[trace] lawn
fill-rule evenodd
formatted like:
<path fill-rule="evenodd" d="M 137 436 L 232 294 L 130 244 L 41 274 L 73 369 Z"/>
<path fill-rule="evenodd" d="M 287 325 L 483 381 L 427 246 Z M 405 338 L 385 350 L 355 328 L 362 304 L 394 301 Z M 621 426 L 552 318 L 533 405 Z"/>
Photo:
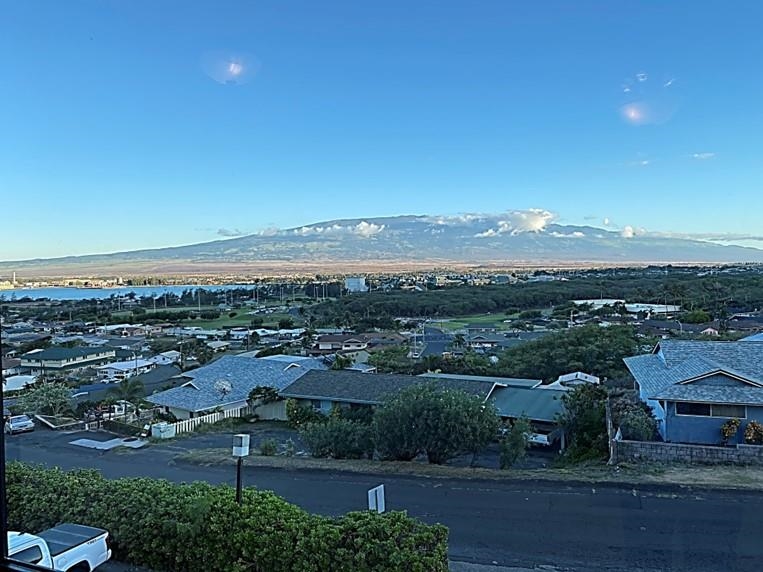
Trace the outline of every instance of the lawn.
<path fill-rule="evenodd" d="M 489 326 L 493 325 L 499 329 L 507 329 L 509 325 L 502 322 L 507 319 L 515 318 L 517 314 L 508 314 L 500 312 L 498 313 L 478 314 L 467 316 L 448 318 L 431 322 L 429 323 L 434 327 L 438 327 L 444 330 L 455 330 L 462 329 L 469 324 L 479 324 Z"/>

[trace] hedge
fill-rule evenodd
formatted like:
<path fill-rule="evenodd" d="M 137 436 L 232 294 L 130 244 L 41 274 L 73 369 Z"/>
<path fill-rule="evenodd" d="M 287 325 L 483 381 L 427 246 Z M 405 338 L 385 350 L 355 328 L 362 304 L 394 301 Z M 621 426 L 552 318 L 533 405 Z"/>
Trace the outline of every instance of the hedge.
<path fill-rule="evenodd" d="M 7 468 L 8 519 L 11 530 L 36 532 L 63 522 L 71 522 L 103 528 L 109 531 L 114 558 L 161 571 L 302 572 L 332 571 L 337 572 L 447 572 L 447 529 L 441 525 L 425 525 L 399 511 L 381 515 L 371 512 L 353 512 L 336 519 L 312 515 L 268 491 L 245 488 L 241 507 L 235 503 L 235 492 L 230 486 L 216 486 L 206 483 L 178 484 L 147 478 L 107 480 L 96 470 L 86 469 L 68 472 L 13 462 Z"/>

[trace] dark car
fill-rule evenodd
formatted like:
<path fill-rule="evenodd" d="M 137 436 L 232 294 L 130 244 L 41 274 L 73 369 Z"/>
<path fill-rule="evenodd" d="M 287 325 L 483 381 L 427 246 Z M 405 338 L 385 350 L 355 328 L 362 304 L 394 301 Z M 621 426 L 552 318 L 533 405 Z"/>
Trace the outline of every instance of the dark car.
<path fill-rule="evenodd" d="M 35 427 L 34 423 L 30 417 L 26 415 L 17 415 L 9 417 L 5 424 L 5 432 L 12 435 L 18 433 L 34 431 Z"/>

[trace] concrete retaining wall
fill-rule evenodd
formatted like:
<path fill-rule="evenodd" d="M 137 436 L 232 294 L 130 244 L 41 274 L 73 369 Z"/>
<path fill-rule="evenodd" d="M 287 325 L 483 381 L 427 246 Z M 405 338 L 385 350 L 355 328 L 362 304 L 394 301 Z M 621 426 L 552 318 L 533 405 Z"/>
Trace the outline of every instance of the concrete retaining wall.
<path fill-rule="evenodd" d="M 614 463 L 633 461 L 637 462 L 641 461 L 666 463 L 672 462 L 713 465 L 718 464 L 763 465 L 763 446 L 742 444 L 726 447 L 657 442 L 620 441 L 614 440 L 613 445 L 613 452 L 612 459 Z"/>

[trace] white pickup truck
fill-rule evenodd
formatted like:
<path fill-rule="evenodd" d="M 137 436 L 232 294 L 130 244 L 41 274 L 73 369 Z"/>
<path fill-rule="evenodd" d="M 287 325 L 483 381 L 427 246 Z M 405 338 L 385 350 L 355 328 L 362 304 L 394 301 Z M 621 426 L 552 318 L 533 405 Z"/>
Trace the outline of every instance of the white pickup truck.
<path fill-rule="evenodd" d="M 35 535 L 17 532 L 8 532 L 9 559 L 30 563 L 64 572 L 90 572 L 111 558 L 111 551 L 107 546 L 108 531 L 100 529 L 76 524 L 62 524 Z"/>

